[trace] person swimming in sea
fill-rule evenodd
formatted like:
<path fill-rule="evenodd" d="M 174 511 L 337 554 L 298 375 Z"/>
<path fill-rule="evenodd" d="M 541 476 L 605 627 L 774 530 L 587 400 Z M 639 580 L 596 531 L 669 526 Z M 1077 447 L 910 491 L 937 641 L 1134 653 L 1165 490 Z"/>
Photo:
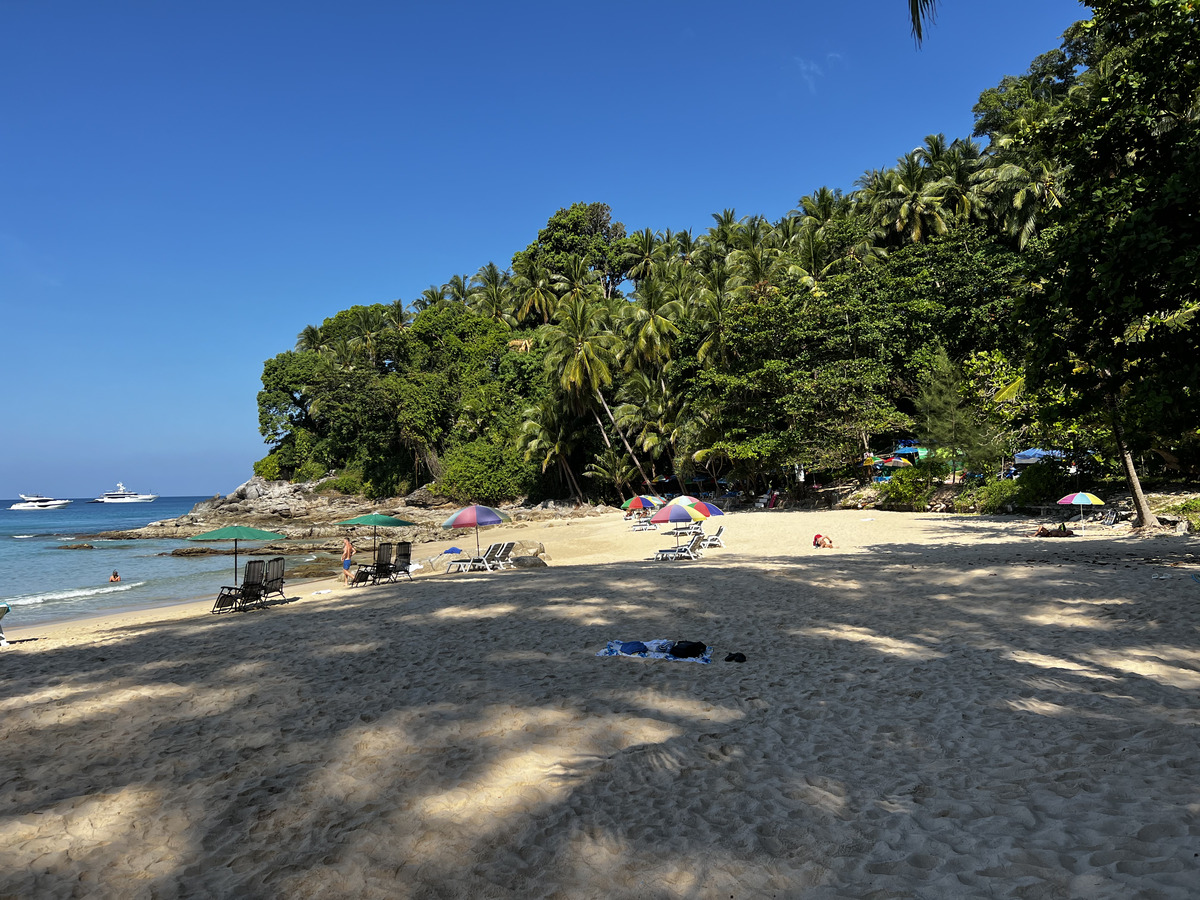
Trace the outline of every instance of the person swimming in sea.
<path fill-rule="evenodd" d="M 121 581 L 121 579 L 117 570 L 113 570 L 113 571 L 109 579 L 109 583 L 117 583 Z"/>

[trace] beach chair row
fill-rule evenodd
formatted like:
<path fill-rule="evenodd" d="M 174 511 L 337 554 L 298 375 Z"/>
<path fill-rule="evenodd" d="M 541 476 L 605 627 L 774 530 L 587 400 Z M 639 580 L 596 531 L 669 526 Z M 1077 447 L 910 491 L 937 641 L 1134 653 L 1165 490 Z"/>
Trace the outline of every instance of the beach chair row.
<path fill-rule="evenodd" d="M 683 559 L 697 560 L 702 556 L 705 549 L 725 546 L 723 542 L 724 526 L 722 525 L 712 535 L 707 535 L 700 529 L 694 529 L 688 541 L 675 547 L 665 548 L 656 552 L 654 559 L 661 561 L 665 560 L 676 561 Z"/>
<path fill-rule="evenodd" d="M 370 583 L 374 585 L 383 582 L 396 582 L 402 576 L 411 581 L 411 542 L 395 543 L 382 543 L 378 545 L 374 562 L 370 564 L 361 564 L 357 566 L 354 576 L 350 583 L 352 586 Z"/>
<path fill-rule="evenodd" d="M 449 563 L 446 571 L 495 571 L 515 567 L 515 563 L 512 558 L 515 542 L 493 543 L 480 556 L 463 559 L 457 559 Z"/>
<path fill-rule="evenodd" d="M 268 598 L 278 595 L 280 602 L 285 602 L 284 587 L 284 557 L 280 556 L 267 560 L 252 560 L 246 563 L 242 584 L 235 586 L 222 586 L 211 612 L 216 613 L 242 611 L 254 608 L 266 608 Z"/>

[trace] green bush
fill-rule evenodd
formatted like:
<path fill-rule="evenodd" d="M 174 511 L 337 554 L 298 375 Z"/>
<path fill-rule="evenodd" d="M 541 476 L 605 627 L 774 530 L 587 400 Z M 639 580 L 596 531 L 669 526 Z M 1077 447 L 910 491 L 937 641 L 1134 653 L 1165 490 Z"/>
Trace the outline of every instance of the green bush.
<path fill-rule="evenodd" d="M 326 475 L 326 470 L 323 464 L 314 459 L 309 459 L 294 472 L 292 479 L 294 483 L 315 481 Z"/>
<path fill-rule="evenodd" d="M 924 510 L 932 498 L 936 487 L 936 483 L 930 483 L 929 474 L 923 466 L 895 470 L 890 481 L 883 483 L 880 487 L 884 500 L 882 505 L 887 508 L 914 510 Z"/>
<path fill-rule="evenodd" d="M 959 512 L 968 512 L 973 511 L 984 514 L 1006 512 L 1010 507 L 1018 504 L 1021 487 L 1018 480 L 1005 479 L 989 481 L 963 492 L 955 501 L 955 510 Z"/>
<path fill-rule="evenodd" d="M 352 471 L 346 471 L 335 477 L 322 482 L 317 488 L 317 492 L 338 492 L 348 495 L 360 495 L 366 493 L 363 479 L 361 473 Z"/>
<path fill-rule="evenodd" d="M 269 481 L 275 481 L 281 478 L 280 466 L 278 456 L 273 452 L 253 464 L 253 471 L 255 475 Z"/>
<path fill-rule="evenodd" d="M 522 454 L 512 451 L 506 453 L 504 449 L 487 440 L 480 440 L 452 448 L 443 459 L 443 474 L 437 485 L 438 492 L 461 503 L 480 503 L 492 505 L 513 500 L 527 493 L 530 485 L 535 484 L 538 473 L 535 466 L 525 461 Z"/>

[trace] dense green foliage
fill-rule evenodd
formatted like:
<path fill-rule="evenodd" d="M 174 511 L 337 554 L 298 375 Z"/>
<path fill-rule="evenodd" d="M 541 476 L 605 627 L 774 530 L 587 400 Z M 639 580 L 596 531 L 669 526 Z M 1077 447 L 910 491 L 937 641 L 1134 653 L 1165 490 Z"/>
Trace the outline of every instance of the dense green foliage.
<path fill-rule="evenodd" d="M 722 210 L 705 233 L 644 230 L 629 234 L 604 203 L 578 203 L 557 212 L 507 267 L 488 262 L 472 276 L 455 275 L 412 301 L 351 307 L 301 332 L 295 348 L 265 362 L 259 428 L 273 449 L 254 471 L 298 480 L 342 473 L 339 486 L 385 497 L 433 481 L 451 498 L 497 503 L 523 496 L 620 499 L 658 484 L 724 478 L 755 490 L 795 484 L 800 469 L 862 475 L 861 456 L 913 435 L 987 478 L 971 494 L 977 508 L 995 509 L 1051 484 L 992 482 L 1005 454 L 1035 444 L 1061 447 L 1102 474 L 1120 463 L 1135 481 L 1129 451 L 1156 450 L 1167 463 L 1188 467 L 1196 458 L 1197 350 L 1191 324 L 1196 302 L 1200 71 L 1190 49 L 1199 45 L 1192 4 L 1182 0 L 1095 0 L 1096 20 L 1069 28 L 1061 47 L 1036 58 L 1025 75 L 1007 77 L 979 97 L 975 133 L 990 143 L 932 135 L 889 168 L 866 172 L 849 195 L 822 186 L 778 222 Z M 937 482 L 930 465 L 897 474 L 886 488 L 890 502 L 920 506 Z M 915 3 L 918 23 L 934 4 Z"/>

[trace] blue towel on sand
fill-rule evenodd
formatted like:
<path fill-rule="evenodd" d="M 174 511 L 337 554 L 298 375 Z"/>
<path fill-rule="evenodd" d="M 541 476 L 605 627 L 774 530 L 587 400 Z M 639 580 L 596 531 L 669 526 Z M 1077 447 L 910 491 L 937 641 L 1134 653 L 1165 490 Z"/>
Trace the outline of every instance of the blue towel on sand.
<path fill-rule="evenodd" d="M 669 651 L 676 642 L 672 640 L 657 639 L 643 642 L 639 641 L 632 641 L 610 640 L 604 649 L 595 655 L 600 656 L 631 656 L 635 657 L 686 661 L 707 664 L 711 663 L 712 646 L 707 646 L 703 655 L 695 657 L 678 657 L 671 655 Z"/>

